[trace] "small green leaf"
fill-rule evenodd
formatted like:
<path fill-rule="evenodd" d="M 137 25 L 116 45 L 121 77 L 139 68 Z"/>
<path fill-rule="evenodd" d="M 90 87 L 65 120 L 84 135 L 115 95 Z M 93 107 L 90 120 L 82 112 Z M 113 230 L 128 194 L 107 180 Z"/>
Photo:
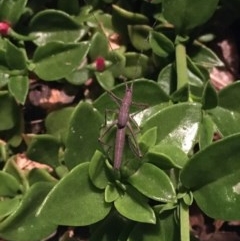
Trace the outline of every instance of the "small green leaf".
<path fill-rule="evenodd" d="M 73 70 L 77 68 L 87 53 L 89 48 L 89 44 L 87 42 L 83 42 L 75 44 L 72 43 L 66 44 L 59 42 L 50 42 L 43 46 L 38 47 L 36 51 L 34 52 L 33 61 L 35 65 L 35 69 L 34 70 L 37 75 L 44 80 L 48 80 L 49 81 L 58 79 L 63 78 L 69 75 Z"/>
<path fill-rule="evenodd" d="M 80 102 L 73 112 L 71 118 L 69 126 L 68 134 L 66 142 L 66 149 L 64 159 L 66 166 L 70 169 L 79 164 L 79 163 L 88 162 L 90 161 L 96 149 L 100 148 L 98 140 L 101 126 L 103 122 L 102 115 L 101 117 L 100 113 L 89 104 L 85 102 Z"/>
<path fill-rule="evenodd" d="M 6 60 L 10 69 L 15 70 L 22 70 L 26 69 L 26 61 L 27 61 L 23 51 L 19 48 L 18 48 L 8 40 L 6 40 Z"/>
<path fill-rule="evenodd" d="M 155 127 L 148 129 L 143 135 L 142 134 L 139 140 L 139 142 L 140 148 L 143 153 L 148 151 L 148 149 L 156 144 L 157 136 L 157 128 Z"/>
<path fill-rule="evenodd" d="M 178 147 L 171 144 L 159 144 L 157 145 L 152 147 L 147 154 L 147 157 L 150 163 L 152 163 L 159 167 L 163 169 L 177 168 L 181 169 L 186 163 L 188 159 L 187 155 Z"/>
<path fill-rule="evenodd" d="M 116 200 L 120 197 L 120 195 L 115 185 L 114 185 L 110 183 L 110 184 L 107 185 L 105 189 L 105 201 L 109 203 L 110 203 Z"/>
<path fill-rule="evenodd" d="M 175 217 L 174 212 L 165 212 L 158 218 L 156 223 L 155 225 L 147 224 L 142 224 L 138 223 L 131 232 L 127 241 L 176 241 L 180 241 L 180 238 L 179 227 L 175 219 Z"/>
<path fill-rule="evenodd" d="M 37 210 L 45 197 L 52 187 L 53 185 L 49 183 L 45 182 L 37 183 L 30 188 L 23 198 L 22 202 L 18 205 L 17 209 L 0 224 L 0 234 L 1 238 L 9 240 L 25 241 L 29 241 L 29 237 L 31 237 L 31 241 L 38 241 L 47 238 L 51 234 L 55 232 L 57 226 L 48 222 L 52 219 L 45 220 L 40 216 L 36 217 Z"/>
<path fill-rule="evenodd" d="M 176 197 L 176 193 L 175 192 L 174 187 L 170 179 L 165 172 L 160 169 L 152 164 L 150 163 L 144 163 L 138 170 L 138 171 L 131 176 L 129 177 L 128 182 L 133 186 L 140 192 L 146 196 L 154 200 L 164 202 L 171 202 L 175 201 Z"/>
<path fill-rule="evenodd" d="M 189 50 L 189 55 L 193 62 L 194 62 L 197 64 L 209 69 L 217 66 L 224 66 L 223 62 L 222 62 L 216 54 L 209 48 L 202 44 L 198 43 L 192 45 Z"/>
<path fill-rule="evenodd" d="M 45 120 L 45 124 L 47 132 L 47 134 L 53 135 L 55 137 L 60 141 L 62 141 L 64 144 L 66 141 L 66 137 L 70 120 L 71 115 L 74 110 L 74 108 L 72 107 L 66 107 L 59 110 L 53 111 L 50 113 L 48 115 Z"/>
<path fill-rule="evenodd" d="M 50 42 L 59 41 L 66 43 L 71 43 L 76 42 L 82 38 L 86 32 L 86 30 L 73 20 L 73 18 L 65 12 L 57 10 L 49 9 L 42 11 L 38 12 L 32 19 L 30 23 L 31 33 L 29 35 L 37 37 L 34 41 L 35 45 L 41 46 L 45 45 Z"/>
<path fill-rule="evenodd" d="M 0 201 L 0 219 L 1 221 L 15 211 L 20 203 L 20 201 L 19 197 L 14 197 L 16 198 L 9 199 L 5 199 Z"/>
<path fill-rule="evenodd" d="M 202 101 L 202 108 L 205 110 L 215 108 L 218 104 L 218 97 L 216 92 L 214 88 L 209 81 L 205 85 L 203 92 Z"/>
<path fill-rule="evenodd" d="M 199 141 L 200 149 L 202 149 L 206 147 L 212 143 L 215 130 L 213 121 L 212 120 L 210 117 L 210 116 L 204 114 L 203 116 L 199 130 Z"/>
<path fill-rule="evenodd" d="M 115 80 L 111 71 L 107 70 L 106 71 L 100 72 L 95 72 L 95 75 L 98 82 L 103 89 L 108 90 L 112 89 L 114 86 L 114 84 Z"/>
<path fill-rule="evenodd" d="M 0 196 L 8 196 L 13 197 L 18 194 L 19 191 L 21 191 L 20 186 L 20 185 L 16 179 L 11 175 L 5 172 L 1 171 L 0 172 L 0 184 L 1 182 L 0 189 Z"/>
<path fill-rule="evenodd" d="M 181 103 L 183 104 L 174 105 L 160 110 L 151 117 L 146 119 L 141 125 L 142 125 L 143 132 L 153 127 L 157 127 L 158 132 L 157 137 L 157 143 L 169 144 L 174 145 L 178 147 L 187 154 L 191 150 L 194 145 L 196 141 L 199 127 L 201 119 L 201 105 L 194 103 Z"/>
<path fill-rule="evenodd" d="M 156 218 L 155 214 L 153 210 L 148 203 L 148 200 L 138 192 L 129 186 L 128 185 L 126 192 L 121 196 L 114 202 L 115 207 L 120 214 L 129 219 L 139 222 L 150 223 L 155 224 L 156 222 Z"/>
<path fill-rule="evenodd" d="M 93 61 L 98 57 L 106 57 L 108 53 L 109 45 L 108 40 L 104 34 L 99 32 L 96 32 L 93 36 L 91 40 L 91 46 L 90 44 L 89 54 L 92 61 Z"/>
<path fill-rule="evenodd" d="M 132 44 L 137 50 L 142 51 L 146 51 L 150 49 L 150 46 L 148 41 L 147 40 L 149 32 L 153 29 L 148 26 L 149 25 L 128 25 L 128 31 L 130 39 L 130 40 Z"/>
<path fill-rule="evenodd" d="M 18 107 L 16 103 L 12 97 L 10 96 L 9 95 L 7 91 L 0 91 L 0 120 L 1 118 L 0 125 L 0 131 L 5 130 L 7 130 L 13 128 L 15 124 L 18 120 L 16 118 L 15 114 L 20 112 L 17 111 Z"/>
<path fill-rule="evenodd" d="M 155 54 L 162 57 L 166 57 L 170 54 L 174 52 L 174 45 L 171 40 L 161 33 L 155 31 L 151 31 L 149 37 L 149 42 L 152 49 Z"/>
<path fill-rule="evenodd" d="M 54 168 L 58 166 L 59 166 L 59 152 L 60 144 L 58 140 L 54 137 L 50 135 L 44 134 L 40 135 L 35 135 L 32 139 L 27 151 L 27 156 L 32 160 L 49 165 Z"/>
<path fill-rule="evenodd" d="M 83 226 L 95 223 L 105 218 L 112 206 L 104 201 L 104 193 L 95 187 L 94 187 L 89 178 L 88 172 L 89 168 L 89 163 L 83 163 L 76 167 L 63 178 L 59 182 L 52 190 L 48 195 L 42 204 L 38 212 L 38 215 L 43 216 L 45 220 L 49 220 L 53 223 L 58 225 L 77 226 Z"/>
<path fill-rule="evenodd" d="M 11 93 L 16 100 L 18 102 L 23 105 L 25 103 L 29 88 L 29 80 L 27 76 L 22 76 L 18 75 L 20 76 L 11 76 L 8 83 L 9 92 Z"/>
<path fill-rule="evenodd" d="M 105 189 L 109 181 L 109 179 L 107 173 L 107 169 L 105 164 L 105 160 L 106 158 L 100 151 L 96 150 L 90 162 L 89 169 L 89 176 L 92 182 L 97 188 L 101 189 Z"/>
<path fill-rule="evenodd" d="M 186 32 L 187 31 L 192 29 L 204 23 L 209 20 L 209 19 L 213 14 L 216 10 L 219 1 L 217 0 L 197 0 L 193 1 L 189 0 L 163 0 L 162 6 L 163 12 L 164 17 L 171 23 L 174 25 L 178 33 L 185 34 Z"/>
<path fill-rule="evenodd" d="M 26 3 L 27 5 L 27 0 L 20 0 L 16 1 L 12 0 L 2 0 L 0 3 L 0 20 L 2 21 L 6 21 L 10 23 L 13 25 L 17 22 L 23 13 L 25 9 Z"/>

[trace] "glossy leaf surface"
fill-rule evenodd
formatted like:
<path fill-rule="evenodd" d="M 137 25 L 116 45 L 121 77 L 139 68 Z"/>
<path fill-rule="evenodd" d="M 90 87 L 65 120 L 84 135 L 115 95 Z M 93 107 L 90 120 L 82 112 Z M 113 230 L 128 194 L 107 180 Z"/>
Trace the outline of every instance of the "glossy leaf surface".
<path fill-rule="evenodd" d="M 89 47 L 88 43 L 84 42 L 76 44 L 70 43 L 66 44 L 59 42 L 50 42 L 43 46 L 38 47 L 38 49 L 34 53 L 33 59 L 35 66 L 34 70 L 39 77 L 45 80 L 49 81 L 59 79 L 68 76 L 74 69 L 78 67 L 82 60 L 86 56 Z"/>
<path fill-rule="evenodd" d="M 112 206 L 104 201 L 104 193 L 95 187 L 91 182 L 88 175 L 89 163 L 83 163 L 74 168 L 73 170 L 62 179 L 59 182 L 51 191 L 46 198 L 43 203 L 39 210 L 39 214 L 44 216 L 45 220 L 51 220 L 51 222 L 58 225 L 77 226 L 83 226 L 95 223 L 103 219 L 109 212 Z"/>
<path fill-rule="evenodd" d="M 114 202 L 115 207 L 120 214 L 129 219 L 132 220 L 139 222 L 152 223 L 153 225 L 156 221 L 155 213 L 148 203 L 148 200 L 134 189 L 129 186 L 128 185 L 126 192 L 121 196 Z"/>
<path fill-rule="evenodd" d="M 40 46 L 44 45 L 50 42 L 59 41 L 66 43 L 75 42 L 81 38 L 85 33 L 84 29 L 80 29 L 80 26 L 66 13 L 62 11 L 56 10 L 49 10 L 41 11 L 33 17 L 30 24 L 31 30 L 32 28 L 31 36 L 35 36 L 36 38 L 34 41 L 34 43 Z"/>
<path fill-rule="evenodd" d="M 17 195 L 18 191 L 20 191 L 20 186 L 17 180 L 11 175 L 3 171 L 0 171 L 0 196 L 8 196 L 12 197 L 16 195 Z"/>
<path fill-rule="evenodd" d="M 32 241 L 38 241 L 48 236 L 54 232 L 56 228 L 56 225 L 49 223 L 50 219 L 45 221 L 41 216 L 36 217 L 37 210 L 45 197 L 52 187 L 52 184 L 41 182 L 43 183 L 38 183 L 32 186 L 24 196 L 22 201 L 15 211 L 0 224 L 0 233 L 1 237 L 8 240 L 29 241 L 30 236 Z"/>
<path fill-rule="evenodd" d="M 144 163 L 138 170 L 138 171 L 131 176 L 129 177 L 128 182 L 133 186 L 140 192 L 146 196 L 154 200 L 164 202 L 171 202 L 175 201 L 176 196 L 175 192 L 174 187 L 170 179 L 165 172 L 160 169 L 154 165 L 150 163 Z"/>
<path fill-rule="evenodd" d="M 200 25 L 206 22 L 213 14 L 218 4 L 218 0 L 197 0 L 193 1 L 189 0 L 163 0 L 163 12 L 164 16 L 168 21 L 174 25 L 178 32 L 183 33 Z"/>
<path fill-rule="evenodd" d="M 64 159 L 65 163 L 70 169 L 79 164 L 79 163 L 88 162 L 91 160 L 93 154 L 94 154 L 95 150 L 99 148 L 99 144 L 98 140 L 100 133 L 100 128 L 103 122 L 102 117 L 97 110 L 93 108 L 90 104 L 84 102 L 80 102 L 72 114 L 69 126 L 68 134 L 66 142 L 66 149 Z"/>
<path fill-rule="evenodd" d="M 193 190 L 194 197 L 201 209 L 211 217 L 226 220 L 235 220 L 239 219 L 239 213 L 236 211 L 238 207 L 240 199 L 239 179 L 240 167 L 239 161 L 240 155 L 240 135 L 236 134 L 223 139 L 207 147 L 192 157 L 184 168 L 181 174 L 181 180 L 183 185 Z M 217 199 L 217 205 L 215 204 Z"/>
<path fill-rule="evenodd" d="M 184 103 L 182 104 L 174 105 L 163 109 L 159 111 L 145 122 L 142 123 L 143 131 L 155 126 L 158 128 L 157 141 L 156 143 L 160 143 L 160 142 L 165 144 L 170 143 L 178 147 L 186 153 L 188 153 L 191 149 L 195 143 L 201 119 L 201 105 L 196 104 L 192 103 Z"/>

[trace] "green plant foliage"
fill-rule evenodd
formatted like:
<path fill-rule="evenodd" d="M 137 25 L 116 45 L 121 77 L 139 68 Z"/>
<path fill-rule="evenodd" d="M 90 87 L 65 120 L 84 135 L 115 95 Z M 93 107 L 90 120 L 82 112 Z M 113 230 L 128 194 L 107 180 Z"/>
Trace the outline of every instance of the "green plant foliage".
<path fill-rule="evenodd" d="M 69 126 L 67 138 L 66 143 L 66 149 L 64 157 L 64 161 L 67 167 L 72 168 L 80 163 L 89 162 L 94 154 L 95 150 L 99 148 L 98 137 L 99 139 L 99 131 L 103 120 L 101 115 L 88 103 L 80 102 L 78 106 L 77 106 L 72 114 Z"/>
<path fill-rule="evenodd" d="M 43 216 L 45 221 L 50 220 L 52 223 L 57 224 L 73 226 L 83 226 L 95 223 L 103 219 L 109 212 L 112 206 L 104 201 L 104 194 L 101 190 L 94 187 L 90 180 L 88 175 L 89 163 L 83 163 L 77 166 L 58 183 L 46 197 L 44 201 L 38 211 L 38 215 Z"/>
<path fill-rule="evenodd" d="M 59 42 L 50 42 L 45 45 L 38 47 L 34 54 L 33 61 L 35 67 L 35 71 L 38 76 L 43 79 L 49 81 L 54 80 L 65 77 L 71 73 L 81 62 L 86 55 L 89 47 L 88 43 L 84 42 L 76 44 L 70 43 L 66 44 Z M 50 69 L 52 71 L 47 71 Z"/>
<path fill-rule="evenodd" d="M 193 193 L 194 197 L 198 204 L 209 216 L 220 219 L 228 220 L 239 219 L 239 214 L 235 211 L 239 202 L 239 163 L 238 161 L 240 156 L 239 147 L 240 134 L 236 134 L 217 142 L 206 148 L 192 157 L 184 168 L 181 174 L 181 180 L 184 185 L 194 191 Z M 218 205 L 216 205 L 216 197 L 218 201 Z M 195 176 L 191 174 L 195 172 Z M 202 177 L 204 174 L 204 180 Z"/>
<path fill-rule="evenodd" d="M 31 236 L 31 240 L 36 241 L 40 240 L 45 237 L 53 233 L 56 229 L 56 225 L 49 223 L 49 220 L 43 220 L 40 216 L 36 217 L 37 210 L 45 197 L 52 187 L 52 184 L 40 182 L 31 187 L 31 188 L 23 198 L 22 202 L 17 207 L 15 211 L 0 224 L 0 234 L 2 238 L 10 240 L 14 240 L 25 241 L 29 240 L 29 236 Z"/>
<path fill-rule="evenodd" d="M 206 22 L 213 14 L 218 4 L 218 0 L 214 0 L 208 1 L 197 0 L 193 2 L 189 0 L 163 0 L 163 12 L 164 16 L 169 22 L 173 24 L 177 31 L 178 32 L 182 34 L 186 33 L 187 31 L 192 29 Z"/>

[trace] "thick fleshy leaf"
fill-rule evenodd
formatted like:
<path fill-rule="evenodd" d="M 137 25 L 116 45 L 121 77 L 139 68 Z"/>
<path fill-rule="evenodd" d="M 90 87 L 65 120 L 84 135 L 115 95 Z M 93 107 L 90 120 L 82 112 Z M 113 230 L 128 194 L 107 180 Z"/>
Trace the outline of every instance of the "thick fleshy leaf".
<path fill-rule="evenodd" d="M 151 31 L 150 34 L 149 39 L 150 45 L 152 49 L 155 54 L 162 57 L 166 57 L 170 54 L 174 52 L 174 45 L 171 40 L 166 37 L 166 36 L 161 33 L 155 31 Z"/>
<path fill-rule="evenodd" d="M 181 103 L 183 104 L 174 105 L 163 109 L 156 113 L 150 118 L 147 119 L 145 123 L 143 119 L 142 126 L 143 132 L 148 129 L 156 126 L 158 128 L 157 141 L 156 143 L 160 143 L 175 145 L 186 153 L 190 151 L 195 143 L 197 136 L 199 127 L 201 120 L 201 105 L 193 103 Z"/>
<path fill-rule="evenodd" d="M 132 187 L 128 186 L 126 192 L 121 196 L 114 202 L 115 207 L 120 214 L 129 219 L 132 220 L 139 222 L 150 223 L 155 224 L 156 222 L 156 218 L 155 214 L 153 210 L 148 203 L 148 200 L 138 192 L 134 189 Z"/>
<path fill-rule="evenodd" d="M 140 80 L 135 80 L 133 86 L 133 101 L 136 103 L 140 103 L 140 107 L 139 106 L 138 110 L 141 109 L 141 105 L 143 104 L 152 106 L 161 103 L 166 102 L 169 100 L 168 96 L 164 93 L 157 83 L 154 83 L 156 82 L 145 79 L 138 79 Z M 94 107 L 97 108 L 102 114 L 107 109 L 116 109 L 116 104 L 111 98 L 107 92 L 106 92 L 97 99 L 94 103 Z M 126 87 L 125 84 L 121 84 L 113 89 L 112 92 L 117 96 L 120 98 L 124 95 Z M 144 89 L 144 95 L 142 91 L 142 90 Z M 135 110 L 136 109 L 136 105 L 132 105 L 135 106 Z"/>
<path fill-rule="evenodd" d="M 50 113 L 49 114 L 45 120 L 45 124 L 47 132 L 47 134 L 53 135 L 55 137 L 60 141 L 64 142 L 65 144 L 66 140 L 66 137 L 68 130 L 69 123 L 71 115 L 74 110 L 74 108 L 72 107 L 67 107 L 59 110 L 54 111 Z"/>
<path fill-rule="evenodd" d="M 92 182 L 97 188 L 104 189 L 107 185 L 109 181 L 109 179 L 107 173 L 107 169 L 105 163 L 106 158 L 101 152 L 97 150 L 93 156 L 90 163 L 89 168 L 89 176 Z"/>
<path fill-rule="evenodd" d="M 148 38 L 149 32 L 153 29 L 146 25 L 129 25 L 128 27 L 128 31 L 130 39 L 130 40 L 132 44 L 137 50 L 142 51 L 146 51 L 150 49 L 150 46 L 147 40 Z"/>
<path fill-rule="evenodd" d="M 216 66 L 221 66 L 225 65 L 223 63 L 215 53 L 210 49 L 202 44 L 194 44 L 196 45 L 192 45 L 189 50 L 189 55 L 193 62 L 197 63 L 197 64 L 202 66 L 206 68 L 212 68 Z"/>
<path fill-rule="evenodd" d="M 18 194 L 19 191 L 21 191 L 20 186 L 20 185 L 16 179 L 11 175 L 5 172 L 1 171 L 0 172 L 0 196 L 8 196 L 12 197 Z"/>
<path fill-rule="evenodd" d="M 133 222 L 128 220 L 124 218 L 115 211 L 113 211 L 106 219 L 92 227 L 91 230 L 91 234 L 90 241 L 102 241 L 127 240 L 125 239 L 121 239 L 120 235 L 125 232 L 132 228 Z"/>
<path fill-rule="evenodd" d="M 90 161 L 94 153 L 100 146 L 98 140 L 100 134 L 100 130 L 101 126 L 104 121 L 103 121 L 102 117 L 97 110 L 93 108 L 90 104 L 84 102 L 80 102 L 73 112 L 71 118 L 69 126 L 68 134 L 66 142 L 66 149 L 64 159 L 66 166 L 71 169 L 72 168 L 80 163 L 86 162 Z"/>
<path fill-rule="evenodd" d="M 15 211 L 0 224 L 0 236 L 5 239 L 10 240 L 25 241 L 29 241 L 29 237 L 31 237 L 31 241 L 38 241 L 43 239 L 47 237 L 51 234 L 56 230 L 57 226 L 51 223 L 49 223 L 50 219 L 46 220 L 40 216 L 36 217 L 37 210 L 45 197 L 52 187 L 53 185 L 45 182 L 41 182 L 43 183 L 38 183 L 32 186 L 24 196 L 22 201 Z"/>
<path fill-rule="evenodd" d="M 146 55 L 133 52 L 129 52 L 125 54 L 126 60 L 126 65 L 124 69 L 123 70 L 123 74 L 126 78 L 133 79 L 140 78 L 143 76 L 145 76 L 148 70 L 149 61 L 149 57 Z"/>
<path fill-rule="evenodd" d="M 79 66 L 81 62 L 88 52 L 89 46 L 87 42 L 65 44 L 60 42 L 50 42 L 43 46 L 38 47 L 36 51 L 34 52 L 33 61 L 35 65 L 34 71 L 38 76 L 44 80 L 56 80 L 68 76 L 75 69 Z"/>
<path fill-rule="evenodd" d="M 208 113 L 217 127 L 218 131 L 224 136 L 226 136 L 240 132 L 240 127 L 239 123 L 240 119 L 240 109 L 238 104 L 240 101 L 239 95 L 240 87 L 240 82 L 236 82 L 223 89 L 219 92 L 218 99 L 218 107 L 211 110 L 208 110 Z"/>
<path fill-rule="evenodd" d="M 152 163 L 159 167 L 163 169 L 177 168 L 181 169 L 186 163 L 188 159 L 187 155 L 178 147 L 170 144 L 159 144 L 157 145 L 152 147 L 147 154 L 147 157 L 150 163 Z"/>
<path fill-rule="evenodd" d="M 26 3 L 27 5 L 27 0 L 17 0 L 19 1 L 11 0 L 4 0 L 0 2 L 0 20 L 2 21 L 6 21 L 12 24 L 13 25 L 18 21 L 20 17 L 23 13 L 25 9 Z"/>
<path fill-rule="evenodd" d="M 0 221 L 1 221 L 8 216 L 17 209 L 17 208 L 20 203 L 20 198 L 18 197 L 14 197 L 16 198 L 8 199 L 4 199 L 0 201 Z"/>
<path fill-rule="evenodd" d="M 33 137 L 31 142 L 28 148 L 27 153 L 28 158 L 35 161 L 49 165 L 52 167 L 56 167 L 60 165 L 59 160 L 59 152 L 60 144 L 58 140 L 54 137 L 50 135 L 44 134 L 40 135 L 37 135 Z"/>
<path fill-rule="evenodd" d="M 165 172 L 160 169 L 154 165 L 150 163 L 144 163 L 138 170 L 138 171 L 128 178 L 128 182 L 144 195 L 154 200 L 164 202 L 171 202 L 175 201 L 176 197 L 176 195 L 174 187 L 170 179 Z"/>
<path fill-rule="evenodd" d="M 21 103 L 19 104 L 24 104 L 28 93 L 29 87 L 29 80 L 27 76 L 23 76 L 19 75 L 20 76 L 14 76 L 10 77 L 8 84 L 9 92 L 13 95 L 17 102 Z"/>
<path fill-rule="evenodd" d="M 240 216 L 239 212 L 235 211 L 239 209 L 240 195 L 240 185 L 239 181 L 240 167 L 239 158 L 240 160 L 240 134 L 230 136 L 211 145 L 201 151 L 194 156 L 190 160 L 181 173 L 181 182 L 187 187 L 194 190 L 193 195 L 199 207 L 208 215 L 214 218 L 225 220 L 238 220 Z"/>
<path fill-rule="evenodd" d="M 26 61 L 27 61 L 25 56 L 23 52 L 20 48 L 18 48 L 12 43 L 8 40 L 6 42 L 6 52 L 7 52 L 6 56 L 6 60 L 8 65 L 10 69 L 15 70 L 22 70 L 26 69 Z"/>
<path fill-rule="evenodd" d="M 207 82 L 205 86 L 203 91 L 202 102 L 202 108 L 205 110 L 215 108 L 218 104 L 218 97 L 216 91 L 213 86 L 212 86 L 210 82 Z"/>
<path fill-rule="evenodd" d="M 107 185 L 105 189 L 105 201 L 110 203 L 111 202 L 115 201 L 116 199 L 117 201 L 117 197 L 118 199 L 120 195 L 116 187 L 116 186 L 111 183 Z"/>
<path fill-rule="evenodd" d="M 91 182 L 88 175 L 89 163 L 83 163 L 74 168 L 74 169 L 63 178 L 59 182 L 51 191 L 46 198 L 43 203 L 38 212 L 38 215 L 44 216 L 45 220 L 48 220 L 58 225 L 77 226 L 83 226 L 95 223 L 103 219 L 109 212 L 111 208 L 111 204 L 104 202 L 104 192 L 96 188 Z"/>
<path fill-rule="evenodd" d="M 30 25 L 31 31 L 30 35 L 36 37 L 34 43 L 40 46 L 44 45 L 50 42 L 59 41 L 66 43 L 70 43 L 77 42 L 86 32 L 85 28 L 80 28 L 80 26 L 73 20 L 71 16 L 66 13 L 62 11 L 56 10 L 48 10 L 42 11 L 36 14 L 32 19 Z"/>
<path fill-rule="evenodd" d="M 202 118 L 202 121 L 199 130 L 199 141 L 200 149 L 202 149 L 206 147 L 212 143 L 215 130 L 213 121 L 212 120 L 210 117 L 210 116 L 204 114 Z"/>
<path fill-rule="evenodd" d="M 179 227 L 176 222 L 175 217 L 173 212 L 168 212 L 163 214 L 157 219 L 157 223 L 155 225 L 145 224 L 137 224 L 131 232 L 127 241 L 176 241 L 180 241 L 180 238 Z"/>
<path fill-rule="evenodd" d="M 0 120 L 1 118 L 0 125 L 0 131 L 9 129 L 13 128 L 17 120 L 15 114 L 18 113 L 17 109 L 19 108 L 13 98 L 9 95 L 7 91 L 0 91 Z"/>
<path fill-rule="evenodd" d="M 107 70 L 106 71 L 100 72 L 95 72 L 95 75 L 98 82 L 103 89 L 108 90 L 112 89 L 114 85 L 115 80 L 114 79 L 112 72 L 111 72 Z"/>
<path fill-rule="evenodd" d="M 163 10 L 163 14 L 166 19 L 175 26 L 176 30 L 180 33 L 183 34 L 187 31 L 196 27 L 208 21 L 215 11 L 218 4 L 218 0 L 197 0 L 193 1 L 189 0 L 163 0 L 163 7 L 162 5 Z"/>

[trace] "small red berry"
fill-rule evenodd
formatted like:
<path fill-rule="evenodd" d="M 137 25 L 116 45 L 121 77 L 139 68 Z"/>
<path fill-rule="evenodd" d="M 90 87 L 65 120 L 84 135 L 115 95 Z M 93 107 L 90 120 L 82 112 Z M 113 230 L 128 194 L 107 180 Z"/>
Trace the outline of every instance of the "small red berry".
<path fill-rule="evenodd" d="M 4 36 L 8 35 L 9 30 L 10 28 L 10 24 L 6 22 L 0 22 L 0 34 Z"/>
<path fill-rule="evenodd" d="M 96 66 L 96 70 L 100 72 L 104 71 L 106 66 L 105 65 L 105 59 L 102 57 L 97 57 L 95 61 Z"/>

